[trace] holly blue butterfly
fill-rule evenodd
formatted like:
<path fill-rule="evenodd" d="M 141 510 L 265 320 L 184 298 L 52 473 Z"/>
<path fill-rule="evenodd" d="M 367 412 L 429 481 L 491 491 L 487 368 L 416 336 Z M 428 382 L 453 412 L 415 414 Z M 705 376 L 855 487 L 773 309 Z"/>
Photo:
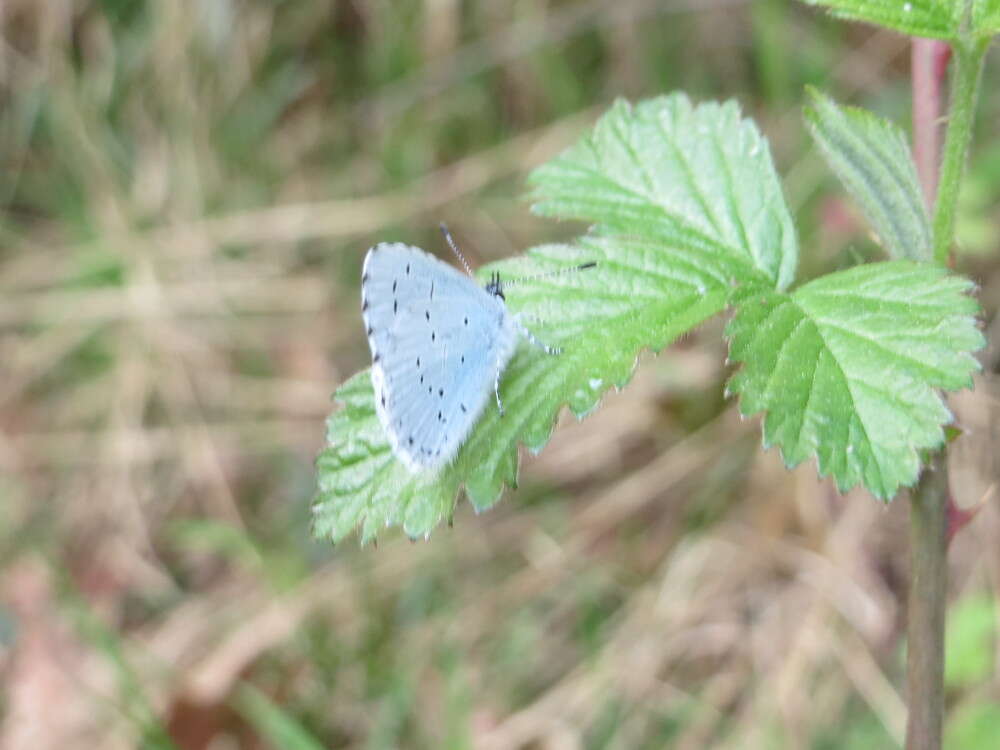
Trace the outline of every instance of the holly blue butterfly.
<path fill-rule="evenodd" d="M 502 282 L 496 273 L 485 287 L 479 286 L 446 228 L 442 225 L 443 235 L 467 271 L 468 276 L 419 248 L 401 243 L 380 243 L 368 250 L 362 276 L 362 311 L 372 356 L 371 378 L 374 392 L 376 412 L 396 456 L 413 472 L 432 471 L 452 460 L 485 407 L 492 384 L 501 416 L 504 411 L 499 391 L 500 378 L 522 335 L 550 355 L 560 351 L 537 340 L 506 307 L 504 289 L 520 280 Z M 557 272 L 595 266 L 591 263 Z"/>

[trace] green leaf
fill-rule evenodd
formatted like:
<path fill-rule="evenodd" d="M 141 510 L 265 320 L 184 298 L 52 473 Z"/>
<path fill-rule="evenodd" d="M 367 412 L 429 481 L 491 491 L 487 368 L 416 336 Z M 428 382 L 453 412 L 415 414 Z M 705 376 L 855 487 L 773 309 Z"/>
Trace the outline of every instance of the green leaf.
<path fill-rule="evenodd" d="M 596 260 L 595 269 L 531 281 L 511 287 L 507 302 L 539 339 L 564 351 L 552 357 L 531 346 L 521 346 L 502 375 L 501 392 L 506 412 L 502 419 L 490 404 L 453 462 L 435 473 L 412 473 L 393 456 L 375 413 L 369 372 L 352 377 L 335 395 L 344 407 L 328 420 L 327 447 L 317 460 L 319 492 L 314 504 L 314 533 L 338 540 L 360 525 L 363 542 L 387 525 L 401 525 L 412 538 L 425 535 L 451 513 L 461 488 L 479 511 L 495 503 L 505 485 L 516 486 L 519 443 L 536 453 L 545 445 L 563 404 L 580 417 L 595 408 L 605 390 L 627 383 L 641 349 L 658 349 L 725 307 L 738 284 L 784 288 L 793 278 L 797 256 L 796 238 L 765 141 L 750 121 L 741 120 L 736 104 L 694 106 L 681 94 L 643 102 L 635 107 L 619 101 L 587 137 L 532 175 L 538 213 L 595 220 L 599 231 L 574 245 L 547 245 L 479 272 L 483 279 L 493 270 L 510 279 Z"/>
<path fill-rule="evenodd" d="M 992 36 L 1000 32 L 1000 0 L 978 0 L 973 6 L 971 27 L 974 34 L 981 37 Z"/>
<path fill-rule="evenodd" d="M 732 359 L 745 365 L 730 381 L 729 390 L 740 395 L 740 410 L 745 416 L 764 411 L 764 447 L 778 444 L 789 468 L 815 454 L 821 476 L 832 475 L 842 491 L 862 482 L 877 498 L 890 499 L 901 485 L 912 485 L 919 473 L 918 450 L 939 447 L 945 437 L 941 426 L 952 419 L 936 388 L 956 389 L 969 386 L 978 362 L 969 354 L 985 343 L 973 317 L 979 307 L 967 294 L 973 283 L 932 264 L 893 261 L 859 266 L 822 277 L 789 294 L 747 288 L 738 302 L 737 313 L 727 329 Z"/>
<path fill-rule="evenodd" d="M 805 115 L 810 131 L 832 168 L 861 207 L 891 257 L 925 261 L 933 258 L 933 235 L 906 136 L 898 126 L 862 109 L 838 106 L 833 100 L 814 89 L 809 89 L 812 106 L 805 108 Z"/>
<path fill-rule="evenodd" d="M 740 257 L 771 280 L 772 285 L 784 290 L 793 280 L 797 261 L 797 239 L 765 139 L 751 121 L 741 119 L 739 108 L 734 102 L 693 105 L 684 94 L 676 93 L 632 105 L 620 100 L 598 122 L 593 132 L 556 158 L 537 169 L 528 180 L 534 184 L 534 211 L 543 215 L 594 221 L 599 232 L 648 237 L 666 245 Z"/>
<path fill-rule="evenodd" d="M 864 21 L 877 25 L 896 30 L 908 35 L 952 40 L 959 37 L 964 3 L 960 0 L 802 0 L 808 4 L 828 7 L 834 16 L 852 20 Z"/>
<path fill-rule="evenodd" d="M 585 239 L 575 246 L 551 245 L 531 249 L 526 257 L 497 263 L 480 271 L 481 278 L 496 270 L 507 279 L 592 261 L 599 263 L 594 269 L 536 280 L 509 289 L 507 303 L 541 341 L 564 348 L 560 355 L 548 355 L 529 345 L 521 345 L 502 376 L 503 418 L 491 402 L 454 461 L 435 474 L 412 474 L 392 453 L 376 415 L 368 370 L 356 375 L 338 390 L 335 398 L 344 405 L 328 419 L 327 446 L 317 460 L 319 492 L 313 506 L 315 535 L 339 540 L 360 525 L 363 541 L 371 540 L 386 525 L 401 525 L 410 537 L 426 536 L 442 519 L 451 516 L 458 491 L 462 486 L 478 511 L 489 507 L 498 499 L 504 484 L 516 486 L 519 442 L 535 453 L 547 443 L 558 411 L 564 403 L 579 417 L 593 410 L 608 387 L 622 387 L 629 379 L 641 349 L 658 349 L 725 307 L 732 289 L 731 280 L 753 272 L 735 259 L 698 249 L 666 249 L 645 239 L 608 237 Z"/>

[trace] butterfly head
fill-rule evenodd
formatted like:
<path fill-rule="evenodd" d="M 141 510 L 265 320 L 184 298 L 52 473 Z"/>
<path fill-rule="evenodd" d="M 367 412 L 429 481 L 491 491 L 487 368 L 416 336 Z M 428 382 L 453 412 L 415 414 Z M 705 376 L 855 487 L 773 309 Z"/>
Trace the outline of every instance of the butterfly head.
<path fill-rule="evenodd" d="M 485 287 L 485 290 L 490 294 L 496 296 L 505 301 L 505 296 L 503 292 L 503 286 L 498 272 L 494 272 L 491 276 L 489 281 Z"/>

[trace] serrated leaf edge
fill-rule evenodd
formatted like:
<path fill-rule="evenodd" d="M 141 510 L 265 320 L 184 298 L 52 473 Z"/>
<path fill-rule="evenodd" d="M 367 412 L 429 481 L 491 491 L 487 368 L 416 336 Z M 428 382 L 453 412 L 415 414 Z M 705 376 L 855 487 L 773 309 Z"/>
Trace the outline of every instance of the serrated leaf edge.
<path fill-rule="evenodd" d="M 730 353 L 727 362 L 741 365 L 725 386 L 725 397 L 737 396 L 740 415 L 747 418 L 759 417 L 761 424 L 762 445 L 765 450 L 777 446 L 783 462 L 790 470 L 811 459 L 815 464 L 817 475 L 822 478 L 832 477 L 839 492 L 844 493 L 860 485 L 880 500 L 889 501 L 902 488 L 912 487 L 919 478 L 920 469 L 924 462 L 922 458 L 927 452 L 937 450 L 945 443 L 948 427 L 953 424 L 954 417 L 943 396 L 944 392 L 970 388 L 973 384 L 972 373 L 982 368 L 981 364 L 970 354 L 985 345 L 985 338 L 980 335 L 980 340 L 972 349 L 955 352 L 967 356 L 970 365 L 967 382 L 959 387 L 951 388 L 929 385 L 946 417 L 938 426 L 937 439 L 925 445 L 909 444 L 906 450 L 917 466 L 910 481 L 903 481 L 890 492 L 884 488 L 874 488 L 867 486 L 862 478 L 852 484 L 840 482 L 831 468 L 824 470 L 818 450 L 814 449 L 799 459 L 789 459 L 784 446 L 776 440 L 768 437 L 767 421 L 770 413 L 770 409 L 745 407 L 743 389 L 735 386 L 737 376 L 746 366 L 746 360 L 732 354 L 732 340 L 728 324 L 725 338 L 729 341 Z M 738 314 L 740 305 L 752 303 L 761 294 L 773 294 L 784 298 L 789 303 L 795 304 L 801 312 L 803 321 L 814 319 L 794 299 L 797 290 L 789 293 L 766 289 L 747 287 L 731 299 L 733 309 L 731 320 Z M 977 310 L 979 305 L 967 295 L 976 286 L 972 281 L 927 264 L 906 261 L 923 271 L 932 268 L 943 271 L 939 278 L 955 280 L 960 295 L 972 301 Z M 869 438 L 867 427 L 862 423 L 869 444 L 873 451 L 879 446 Z M 953 314 L 972 318 L 975 314 L 970 310 L 962 310 Z M 834 361 L 845 384 L 850 382 L 835 358 Z M 847 388 L 856 415 L 855 396 L 848 384 Z M 821 331 L 816 331 L 823 341 L 824 351 L 831 351 Z M 832 273 L 809 282 L 800 289 L 828 278 Z M 882 474 L 881 464 L 878 472 Z"/>

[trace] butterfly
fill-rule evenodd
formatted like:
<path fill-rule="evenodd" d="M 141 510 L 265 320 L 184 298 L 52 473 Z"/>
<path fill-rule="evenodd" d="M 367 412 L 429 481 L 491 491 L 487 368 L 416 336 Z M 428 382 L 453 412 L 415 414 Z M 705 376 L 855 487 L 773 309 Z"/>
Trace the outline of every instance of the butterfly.
<path fill-rule="evenodd" d="M 446 240 L 465 268 L 465 274 L 419 248 L 401 243 L 379 243 L 368 250 L 362 272 L 362 312 L 372 356 L 371 378 L 377 415 L 395 455 L 413 472 L 434 471 L 453 459 L 487 404 L 491 384 L 501 416 L 500 378 L 522 336 L 551 356 L 561 351 L 537 340 L 507 308 L 503 289 L 526 279 L 503 281 L 495 273 L 484 287 L 479 285 L 445 225 L 440 226 Z M 594 267 L 593 262 L 555 272 Z"/>

